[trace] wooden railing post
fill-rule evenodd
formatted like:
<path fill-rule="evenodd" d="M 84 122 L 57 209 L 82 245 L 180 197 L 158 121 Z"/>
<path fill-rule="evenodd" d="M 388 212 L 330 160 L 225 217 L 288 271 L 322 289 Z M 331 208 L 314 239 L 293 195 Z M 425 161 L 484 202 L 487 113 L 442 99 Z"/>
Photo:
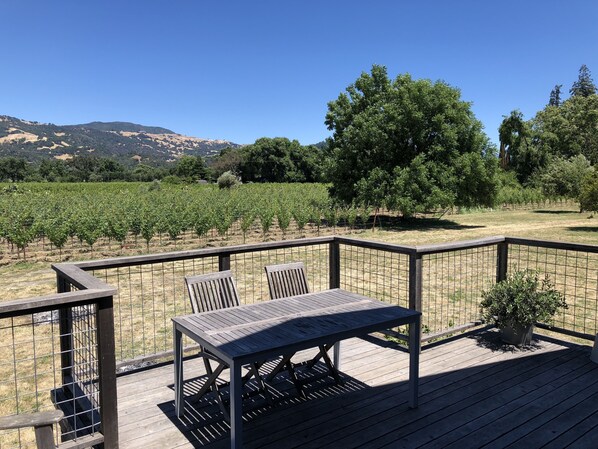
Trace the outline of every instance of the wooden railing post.
<path fill-rule="evenodd" d="M 230 254 L 218 254 L 219 271 L 223 271 L 230 270 Z"/>
<path fill-rule="evenodd" d="M 409 308 L 418 311 L 422 312 L 422 259 L 423 255 L 415 252 L 409 255 Z"/>
<path fill-rule="evenodd" d="M 339 242 L 335 240 L 329 243 L 329 288 L 332 289 L 336 288 L 340 288 L 340 249 Z"/>
<path fill-rule="evenodd" d="M 99 397 L 101 420 L 101 424 L 100 428 L 104 438 L 104 447 L 107 449 L 118 448 L 118 426 L 117 403 L 116 368 L 115 351 L 115 338 L 113 304 L 113 297 L 109 296 L 99 300 L 96 306 L 96 331 L 98 359 L 99 391 Z"/>
<path fill-rule="evenodd" d="M 60 340 L 61 362 L 61 378 L 63 387 L 72 384 L 73 353 L 72 350 L 73 349 L 72 320 L 72 307 L 64 307 L 59 309 L 59 324 Z M 70 283 L 57 272 L 57 293 L 65 293 L 71 291 Z"/>
<path fill-rule="evenodd" d="M 422 261 L 423 255 L 413 251 L 409 256 L 409 309 L 410 309 L 422 312 L 422 282 L 423 278 L 422 273 Z M 421 317 L 416 324 L 409 324 L 409 351 L 421 351 Z"/>
<path fill-rule="evenodd" d="M 508 242 L 502 242 L 497 244 L 497 258 L 496 281 L 497 283 L 501 281 L 506 279 L 507 272 L 508 266 Z"/>

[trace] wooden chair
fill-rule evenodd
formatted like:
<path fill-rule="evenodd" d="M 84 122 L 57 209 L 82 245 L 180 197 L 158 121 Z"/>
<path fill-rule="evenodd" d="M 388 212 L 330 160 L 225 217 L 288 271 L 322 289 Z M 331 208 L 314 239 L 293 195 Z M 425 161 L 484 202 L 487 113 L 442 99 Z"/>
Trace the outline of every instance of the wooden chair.
<path fill-rule="evenodd" d="M 239 297 L 231 270 L 227 270 L 209 274 L 188 276 L 185 280 L 193 312 L 198 313 L 232 307 L 236 307 L 240 305 Z M 200 347 L 199 355 L 203 360 L 208 378 L 197 394 L 198 399 L 209 391 L 214 392 L 225 418 L 229 421 L 230 417 L 219 390 L 218 378 L 224 369 L 228 368 L 227 364 L 205 349 Z M 254 362 L 248 366 L 249 372 L 243 378 L 244 384 L 254 376 L 258 386 L 258 390 L 263 393 L 268 403 L 272 404 L 272 399 L 267 387 L 259 373 L 260 364 Z M 218 363 L 216 369 L 212 368 L 211 361 Z"/>
<path fill-rule="evenodd" d="M 310 293 L 305 267 L 302 261 L 291 263 L 266 266 L 265 270 L 268 282 L 269 290 L 271 299 L 276 299 Z M 319 359 L 323 358 L 327 366 L 329 374 L 334 378 L 337 383 L 341 383 L 340 375 L 330 359 L 328 352 L 333 345 L 319 345 L 319 353 L 307 364 L 308 368 L 312 368 Z M 267 376 L 267 380 L 270 380 L 279 373 L 282 368 L 286 368 L 300 395 L 305 396 L 302 389 L 301 384 L 297 380 L 291 360 L 294 354 L 284 356 L 271 373 Z"/>
<path fill-rule="evenodd" d="M 59 410 L 53 410 L 49 411 L 28 414 L 23 414 L 0 417 L 0 430 L 18 429 L 30 427 L 33 427 L 35 432 L 37 449 L 56 449 L 53 432 L 53 425 L 58 423 L 64 416 L 63 412 Z"/>

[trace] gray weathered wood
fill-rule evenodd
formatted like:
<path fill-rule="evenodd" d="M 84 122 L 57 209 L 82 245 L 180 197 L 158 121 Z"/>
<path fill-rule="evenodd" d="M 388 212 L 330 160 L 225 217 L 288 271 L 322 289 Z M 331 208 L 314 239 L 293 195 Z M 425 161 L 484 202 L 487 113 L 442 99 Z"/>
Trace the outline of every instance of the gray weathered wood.
<path fill-rule="evenodd" d="M 98 289 L 90 289 L 71 292 L 54 294 L 5 302 L 0 303 L 0 319 L 28 314 L 54 310 L 64 307 L 72 307 L 94 303 L 99 299 L 112 294 L 113 289 L 100 290 Z"/>
<path fill-rule="evenodd" d="M 101 445 L 104 441 L 103 435 L 100 433 L 93 435 L 88 435 L 80 437 L 75 440 L 64 442 L 59 445 L 58 449 L 86 449 L 94 447 L 98 447 L 98 445 Z"/>
<path fill-rule="evenodd" d="M 265 270 L 271 299 L 276 299 L 305 294 L 310 292 L 305 266 L 302 261 L 282 264 L 266 266 Z M 336 366 L 340 363 L 340 343 L 337 342 L 335 348 L 335 363 L 331 361 L 327 353 L 331 345 L 319 345 L 319 353 L 307 364 L 312 368 L 319 359 L 323 358 L 329 369 L 329 373 L 338 384 L 341 380 Z M 330 242 L 329 247 L 330 288 L 338 288 L 340 284 L 340 251 L 338 242 Z M 284 366 L 293 380 L 300 395 L 303 396 L 302 382 L 296 377 L 291 360 L 294 354 L 285 355 L 267 378 L 272 379 Z"/>
<path fill-rule="evenodd" d="M 434 254 L 459 250 L 477 248 L 487 246 L 492 246 L 505 241 L 505 236 L 494 236 L 492 237 L 486 237 L 478 239 L 440 244 L 421 245 L 417 247 L 417 254 Z"/>
<path fill-rule="evenodd" d="M 548 248 L 592 253 L 598 253 L 598 245 L 581 244 L 575 243 L 542 240 L 526 238 L 512 237 L 506 237 L 505 241 L 510 244 Z"/>
<path fill-rule="evenodd" d="M 322 237 L 306 238 L 273 242 L 265 242 L 254 244 L 246 244 L 215 248 L 208 248 L 196 250 L 179 251 L 138 256 L 121 257 L 106 259 L 78 262 L 74 265 L 84 270 L 102 269 L 133 266 L 156 263 L 195 259 L 225 255 L 240 254 L 261 251 L 267 251 L 279 249 L 319 245 L 325 244 L 335 240 L 335 236 L 324 236 Z"/>
<path fill-rule="evenodd" d="M 59 410 L 52 410 L 46 411 L 28 414 L 20 414 L 0 417 L 0 430 L 16 429 L 20 428 L 33 427 L 52 425 L 58 423 L 64 416 L 63 412 Z"/>
<path fill-rule="evenodd" d="M 192 307 L 193 313 L 199 313 L 226 308 L 239 306 L 239 296 L 230 270 L 220 271 L 220 272 L 184 277 Z"/>
<path fill-rule="evenodd" d="M 309 287 L 305 269 L 303 262 L 295 262 L 276 265 L 270 265 L 265 267 L 270 296 L 271 299 L 277 299 L 309 293 Z"/>
<path fill-rule="evenodd" d="M 101 422 L 100 429 L 104 437 L 104 447 L 112 449 L 119 449 L 118 426 L 116 372 L 115 341 L 114 336 L 114 321 L 113 300 L 113 296 L 108 296 L 97 303 L 96 308 L 96 334 L 98 357 L 99 399 L 100 405 Z"/>
<path fill-rule="evenodd" d="M 307 390 L 307 401 L 296 401 L 293 386 L 284 375 L 274 379 L 273 388 L 280 392 L 275 407 L 258 406 L 253 412 L 243 414 L 244 440 L 246 447 L 272 449 L 287 447 L 378 447 L 386 443 L 389 448 L 408 447 L 411 440 L 430 448 L 449 445 L 462 448 L 481 440 L 507 442 L 509 434 L 522 426 L 523 445 L 527 432 L 528 409 L 534 410 L 534 423 L 547 423 L 563 411 L 546 402 L 556 387 L 560 393 L 552 402 L 558 407 L 574 384 L 577 392 L 587 391 L 576 385 L 598 374 L 598 366 L 589 362 L 586 348 L 550 340 L 537 341 L 535 349 L 526 351 L 508 351 L 484 337 L 495 335 L 492 330 L 467 338 L 461 338 L 422 350 L 420 366 L 420 406 L 417 411 L 407 408 L 408 355 L 395 344 L 374 338 L 344 340 L 343 345 L 343 374 L 348 380 L 345 386 L 319 385 Z M 119 400 L 121 447 L 132 449 L 152 447 L 187 448 L 220 448 L 228 446 L 228 428 L 221 418 L 210 420 L 219 409 L 213 401 L 192 402 L 187 405 L 191 411 L 183 423 L 175 418 L 172 402 L 172 365 L 119 377 Z M 205 375 L 202 364 L 187 364 L 186 376 L 201 386 Z M 297 353 L 297 360 L 311 360 L 313 350 Z M 580 418 L 571 425 L 584 435 L 583 422 Z M 498 426 L 493 423 L 502 416 L 505 422 Z M 381 438 L 387 442 L 378 445 Z"/>
<path fill-rule="evenodd" d="M 266 359 L 281 354 L 294 353 L 300 350 L 404 324 L 418 324 L 421 313 L 376 301 L 354 293 L 338 289 L 329 291 L 309 294 L 238 307 L 233 310 L 220 310 L 173 318 L 175 333 L 181 331 L 233 367 L 238 367 L 243 363 Z M 232 430 L 231 437 L 231 447 L 240 447 L 241 423 L 240 408 L 231 409 Z M 417 369 L 411 369 L 409 401 L 412 406 L 417 406 Z M 240 382 L 236 381 L 232 393 L 240 405 Z M 413 350 L 410 363 L 418 364 L 419 350 Z M 177 383 L 175 398 L 179 398 L 181 385 Z M 178 414 L 181 400 L 175 405 Z M 419 339 L 416 328 L 412 333 Z"/>
<path fill-rule="evenodd" d="M 496 277 L 496 281 L 497 283 L 506 279 L 508 266 L 508 242 L 501 242 L 497 244 L 497 255 L 496 270 L 497 268 Z"/>
<path fill-rule="evenodd" d="M 224 270 L 218 272 L 184 277 L 192 307 L 193 312 L 197 314 L 225 309 L 229 309 L 228 314 L 220 317 L 215 317 L 215 322 L 225 325 L 229 316 L 234 316 L 235 311 L 230 309 L 239 306 L 240 302 L 237 289 L 231 270 Z M 221 409 L 227 418 L 229 415 L 220 391 L 219 392 L 218 379 L 220 374 L 228 366 L 225 362 L 200 345 L 200 350 L 198 354 L 203 360 L 208 377 L 206 382 L 196 395 L 200 398 L 209 391 L 214 392 Z M 182 385 L 183 380 L 182 367 L 182 343 L 180 337 L 180 327 L 174 324 L 174 347 L 176 363 L 181 365 L 180 370 L 175 370 L 175 383 L 178 387 L 175 394 L 177 407 L 177 416 L 181 417 L 184 413 Z M 253 377 L 258 384 L 259 391 L 263 392 L 266 398 L 271 401 L 270 394 L 267 387 L 262 381 L 259 371 L 260 361 L 253 361 L 250 366 L 248 375 L 244 379 L 245 383 Z M 230 259 L 227 255 L 219 258 L 220 269 L 230 267 Z M 212 368 L 211 361 L 217 362 L 216 369 Z"/>
<path fill-rule="evenodd" d="M 38 449 L 53 449 L 56 447 L 54 442 L 53 425 L 59 422 L 64 416 L 63 412 L 59 410 L 53 410 L 28 414 L 23 414 L 0 417 L 0 430 L 18 429 L 32 427 L 34 428 L 36 439 L 36 444 Z"/>

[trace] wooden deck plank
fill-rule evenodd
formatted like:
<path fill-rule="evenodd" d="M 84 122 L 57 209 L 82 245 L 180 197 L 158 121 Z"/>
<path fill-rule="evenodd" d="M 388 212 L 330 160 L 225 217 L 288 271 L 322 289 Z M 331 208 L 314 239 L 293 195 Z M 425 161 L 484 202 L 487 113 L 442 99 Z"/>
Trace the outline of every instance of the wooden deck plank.
<path fill-rule="evenodd" d="M 568 449 L 581 449 L 594 448 L 598 447 L 598 423 L 595 416 L 593 422 L 595 425 L 574 442 L 569 445 Z"/>
<path fill-rule="evenodd" d="M 527 357 L 521 357 L 507 367 L 498 363 L 495 369 L 488 375 L 460 384 L 458 388 L 443 387 L 439 389 L 441 396 L 435 397 L 432 402 L 427 402 L 425 383 L 421 388 L 420 408 L 408 416 L 399 418 L 403 411 L 399 406 L 390 410 L 380 402 L 374 403 L 367 420 L 360 419 L 358 428 L 370 429 L 366 432 L 355 432 L 350 425 L 340 440 L 332 434 L 325 440 L 314 438 L 319 433 L 317 428 L 310 429 L 314 436 L 311 443 L 306 447 L 316 447 L 334 439 L 341 447 L 356 447 L 374 440 L 381 446 L 388 444 L 394 447 L 418 447 L 438 435 L 443 433 L 443 429 L 467 420 L 472 413 L 479 413 L 481 407 L 476 403 L 492 395 L 492 387 L 501 385 L 507 387 L 512 378 L 512 370 L 518 372 L 523 377 L 537 369 L 534 361 Z M 392 431 L 399 421 L 401 423 L 400 432 Z M 361 407 L 358 417 L 367 416 Z M 478 367 L 473 367 L 474 374 L 478 374 Z M 333 428 L 335 423 L 329 423 Z M 488 406 L 492 407 L 491 400 Z M 400 437 L 398 443 L 397 433 Z M 472 404 L 478 405 L 474 408 Z"/>
<path fill-rule="evenodd" d="M 585 418 L 583 421 L 577 423 L 566 432 L 563 433 L 546 445 L 545 446 L 546 449 L 559 449 L 564 447 L 575 446 L 578 441 L 582 441 L 588 445 L 591 433 L 594 429 L 598 430 L 598 413 L 595 413 Z M 588 447 L 598 447 L 598 437 L 596 442 Z"/>
<path fill-rule="evenodd" d="M 474 419 L 465 425 L 456 428 L 440 437 L 447 448 L 461 448 L 472 447 L 472 442 L 476 441 L 473 447 L 477 447 L 491 440 L 492 429 L 499 427 L 502 433 L 506 433 L 512 428 L 509 424 L 516 427 L 526 420 L 525 413 L 529 414 L 529 408 L 534 406 L 534 402 L 560 387 L 565 386 L 572 379 L 568 376 L 586 375 L 591 369 L 587 363 L 578 358 L 571 360 L 569 365 L 572 370 L 564 373 L 558 377 L 557 371 L 553 372 L 554 379 L 550 382 L 517 398 L 513 401 L 501 402 L 499 407 Z M 509 416 L 509 423 L 500 423 L 501 418 Z M 521 411 L 523 416 L 516 415 Z"/>
<path fill-rule="evenodd" d="M 461 376 L 442 376 L 438 378 L 430 376 L 439 371 L 451 371 L 458 367 L 462 361 L 450 353 L 444 358 L 445 366 L 434 365 L 431 371 L 428 366 L 425 351 L 422 358 L 421 371 L 421 392 L 420 401 L 426 402 L 426 396 L 431 394 L 434 391 L 445 391 L 449 386 L 452 381 L 461 380 Z M 368 407 L 386 412 L 389 406 L 384 404 L 384 398 L 387 396 L 396 396 L 404 399 L 406 388 L 405 383 L 397 385 L 390 384 L 388 389 L 383 390 L 378 388 L 374 391 L 366 391 L 364 397 L 354 396 L 348 399 L 352 400 L 351 405 L 343 403 L 342 408 L 351 414 L 351 411 L 355 411 L 359 410 L 359 413 L 352 415 L 360 420 L 367 418 Z M 334 403 L 332 410 L 329 414 L 328 420 L 338 418 L 338 413 Z M 321 413 L 311 419 L 316 423 L 320 423 L 325 418 Z M 397 379 L 397 373 L 393 370 L 390 376 L 395 383 Z M 378 371 L 390 368 L 392 371 L 393 364 L 388 364 L 387 366 L 378 368 Z M 492 355 L 489 351 L 481 350 L 480 355 Z M 473 348 L 469 348 L 468 356 L 475 361 L 475 359 L 471 354 Z M 371 386 L 379 386 L 384 384 L 384 382 L 375 382 Z M 299 426 L 304 426 L 308 423 L 304 422 Z M 346 426 L 352 423 L 347 421 Z M 379 417 L 375 417 L 374 421 L 379 419 Z M 388 379 L 385 375 L 384 381 Z"/>
<path fill-rule="evenodd" d="M 595 424 L 598 400 L 589 389 L 584 395 L 580 385 L 598 373 L 598 365 L 588 364 L 588 350 L 550 340 L 543 340 L 535 351 L 502 351 L 492 346 L 493 331 L 477 338 L 462 338 L 422 351 L 420 367 L 420 408 L 409 411 L 407 403 L 408 354 L 391 343 L 351 339 L 343 342 L 341 370 L 348 383 L 344 386 L 335 386 L 327 379 L 316 382 L 309 391 L 308 400 L 299 400 L 285 374 L 274 379 L 273 387 L 278 390 L 276 407 L 261 407 L 244 414 L 244 439 L 247 448 L 314 447 L 414 447 L 426 444 L 430 447 L 442 447 L 452 444 L 467 447 L 463 442 L 475 438 L 487 431 L 493 421 L 503 416 L 516 437 L 504 439 L 501 435 L 491 435 L 484 440 L 500 447 L 513 443 L 523 444 L 551 426 L 551 421 L 564 412 L 568 418 L 558 426 L 559 433 L 541 441 L 555 447 L 560 443 L 577 444 L 582 440 L 598 439 L 598 428 Z M 228 427 L 215 403 L 205 400 L 186 404 L 186 418 L 182 421 L 174 417 L 173 366 L 164 366 L 118 378 L 121 447 L 125 449 L 172 447 L 224 448 L 229 446 Z M 185 364 L 185 379 L 203 376 L 202 364 L 191 360 Z M 535 414 L 533 425 L 517 412 L 531 406 Z M 200 379 L 186 383 L 186 394 L 200 387 Z M 568 404 L 563 397 L 568 391 L 573 399 Z M 301 354 L 307 360 L 313 351 Z M 260 401 L 253 397 L 246 405 Z"/>
<path fill-rule="evenodd" d="M 313 404 L 313 405 L 317 407 L 321 407 L 321 403 L 317 402 Z M 276 416 L 275 419 L 277 418 L 284 419 L 278 416 Z M 453 358 L 449 358 L 449 360 L 453 360 Z M 369 355 L 368 357 L 364 357 L 369 359 Z M 488 353 L 488 351 L 485 352 Z M 363 357 L 363 354 L 362 355 Z M 396 375 L 395 376 L 396 378 Z"/>

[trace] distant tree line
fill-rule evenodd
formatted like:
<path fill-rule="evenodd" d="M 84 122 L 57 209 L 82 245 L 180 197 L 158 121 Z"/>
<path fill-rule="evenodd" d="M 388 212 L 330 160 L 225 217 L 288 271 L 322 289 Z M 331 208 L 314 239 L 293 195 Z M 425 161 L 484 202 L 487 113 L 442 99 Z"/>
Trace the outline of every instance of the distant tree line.
<path fill-rule="evenodd" d="M 0 158 L 0 181 L 84 182 L 137 181 L 147 182 L 157 180 L 173 183 L 191 183 L 203 180 L 213 182 L 221 175 L 226 172 L 244 182 L 320 182 L 323 178 L 324 152 L 315 146 L 301 146 L 298 141 L 284 138 L 260 138 L 253 144 L 238 148 L 226 148 L 216 157 L 205 159 L 198 156 L 185 155 L 169 165 L 154 166 L 141 163 L 133 166 L 127 166 L 113 158 L 88 155 L 76 156 L 68 160 L 46 159 L 31 163 L 24 158 L 12 157 Z"/>

